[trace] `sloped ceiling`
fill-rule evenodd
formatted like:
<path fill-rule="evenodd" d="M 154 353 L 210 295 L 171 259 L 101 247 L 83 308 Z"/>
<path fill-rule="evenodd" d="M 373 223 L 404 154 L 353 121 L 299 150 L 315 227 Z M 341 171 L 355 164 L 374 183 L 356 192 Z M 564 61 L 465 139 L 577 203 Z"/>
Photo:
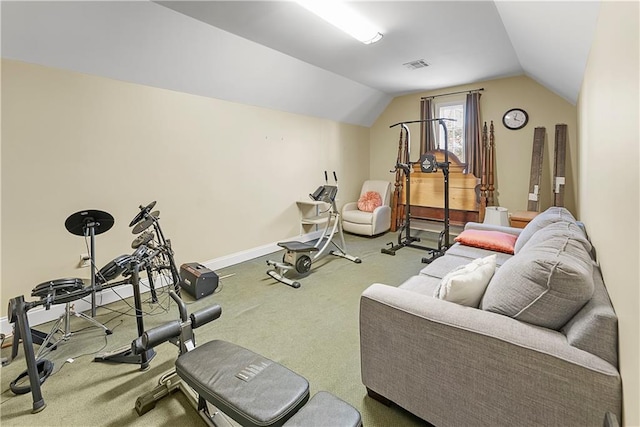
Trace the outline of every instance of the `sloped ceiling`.
<path fill-rule="evenodd" d="M 379 26 L 384 35 L 383 39 L 371 45 L 364 45 L 309 12 L 293 1 L 159 1 L 158 3 L 217 27 L 392 95 L 439 88 L 491 78 L 522 74 L 523 71 L 493 1 L 360 1 L 348 3 L 352 8 Z M 423 58 L 430 66 L 424 69 L 410 70 L 402 64 Z"/>
<path fill-rule="evenodd" d="M 596 26 L 600 3 L 596 1 L 540 1 L 536 2 L 516 1 L 496 1 L 496 6 L 507 33 L 518 57 L 519 62 L 525 74 L 575 105 L 576 104 Z"/>
<path fill-rule="evenodd" d="M 364 45 L 348 37 L 292 2 L 284 1 L 208 1 L 20 2 L 2 1 L 2 57 L 248 104 L 368 126 L 376 119 L 393 97 L 402 94 L 443 88 L 512 75 L 526 74 L 570 102 L 576 103 L 599 10 L 599 2 L 407 1 L 356 1 L 349 4 L 382 28 L 384 39 L 372 45 Z M 430 66 L 411 71 L 402 64 L 423 58 Z"/>

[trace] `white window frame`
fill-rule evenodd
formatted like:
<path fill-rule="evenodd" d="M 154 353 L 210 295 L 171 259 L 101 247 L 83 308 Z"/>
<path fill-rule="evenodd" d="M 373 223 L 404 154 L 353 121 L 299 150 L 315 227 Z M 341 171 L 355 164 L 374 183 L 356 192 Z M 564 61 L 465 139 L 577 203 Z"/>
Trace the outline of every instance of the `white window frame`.
<path fill-rule="evenodd" d="M 448 107 L 460 105 L 462 108 L 462 119 L 454 124 L 460 128 L 461 136 L 461 146 L 458 150 L 455 146 L 456 144 L 452 139 L 452 126 L 454 122 L 448 121 L 444 122 L 449 132 L 448 147 L 450 152 L 454 153 L 463 164 L 466 160 L 466 153 L 464 129 L 464 120 L 466 116 L 466 104 L 465 99 L 454 99 L 456 100 L 451 100 L 435 102 L 434 109 L 435 117 L 440 118 L 447 118 L 440 116 L 440 109 L 444 107 Z M 441 125 L 437 122 L 436 139 L 436 146 L 440 149 L 444 149 L 444 131 Z"/>

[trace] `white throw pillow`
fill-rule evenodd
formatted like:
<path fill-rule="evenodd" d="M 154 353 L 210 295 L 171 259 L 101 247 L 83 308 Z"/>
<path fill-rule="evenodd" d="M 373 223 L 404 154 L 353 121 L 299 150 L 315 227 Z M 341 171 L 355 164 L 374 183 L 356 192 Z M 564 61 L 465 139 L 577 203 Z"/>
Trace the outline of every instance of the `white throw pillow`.
<path fill-rule="evenodd" d="M 439 287 L 435 292 L 434 297 L 463 305 L 477 308 L 488 285 L 496 269 L 496 254 L 485 257 L 477 259 L 448 273 L 442 280 Z"/>

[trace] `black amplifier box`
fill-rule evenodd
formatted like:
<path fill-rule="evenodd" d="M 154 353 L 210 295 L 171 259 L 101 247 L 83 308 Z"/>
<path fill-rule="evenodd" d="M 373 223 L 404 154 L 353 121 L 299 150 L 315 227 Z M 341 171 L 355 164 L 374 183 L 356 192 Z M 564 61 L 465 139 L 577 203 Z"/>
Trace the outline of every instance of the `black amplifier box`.
<path fill-rule="evenodd" d="M 181 265 L 180 272 L 181 280 L 180 285 L 182 289 L 197 300 L 213 293 L 217 287 L 219 282 L 219 278 L 215 272 L 198 263 L 186 263 Z"/>

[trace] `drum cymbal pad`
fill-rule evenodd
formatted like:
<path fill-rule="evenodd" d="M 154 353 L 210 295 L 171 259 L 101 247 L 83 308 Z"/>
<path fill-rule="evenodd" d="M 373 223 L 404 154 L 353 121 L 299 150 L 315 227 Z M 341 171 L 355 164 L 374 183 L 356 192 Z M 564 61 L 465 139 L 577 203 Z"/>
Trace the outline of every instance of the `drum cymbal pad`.
<path fill-rule="evenodd" d="M 135 226 L 132 231 L 133 234 L 138 234 L 145 230 L 150 226 L 156 221 L 158 220 L 160 212 L 158 211 L 154 211 L 147 216 L 147 218 L 140 222 L 136 225 Z"/>
<path fill-rule="evenodd" d="M 128 227 L 132 227 L 142 220 L 151 210 L 156 205 L 156 201 L 154 201 L 144 207 L 140 205 L 140 210 L 130 223 Z"/>
<path fill-rule="evenodd" d="M 154 238 L 154 234 L 150 232 L 146 231 L 145 231 L 134 239 L 131 245 L 132 249 L 136 249 L 142 245 L 145 245 L 150 242 Z"/>

